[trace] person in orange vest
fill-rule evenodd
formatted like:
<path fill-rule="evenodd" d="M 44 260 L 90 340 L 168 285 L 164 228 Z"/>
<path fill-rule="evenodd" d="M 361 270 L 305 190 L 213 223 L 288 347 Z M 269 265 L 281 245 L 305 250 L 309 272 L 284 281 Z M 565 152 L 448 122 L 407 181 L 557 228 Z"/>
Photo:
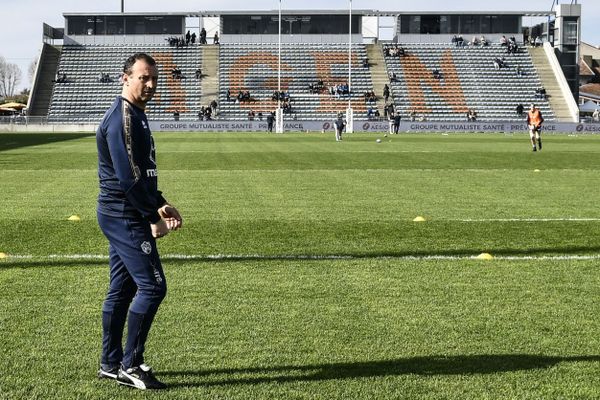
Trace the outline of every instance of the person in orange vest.
<path fill-rule="evenodd" d="M 541 131 L 542 124 L 544 121 L 541 111 L 535 107 L 536 106 L 532 103 L 528 112 L 527 118 L 527 122 L 530 134 L 530 139 L 533 147 L 533 151 L 535 151 L 539 148 L 540 152 L 542 150 Z M 537 140 L 537 149 L 536 147 L 536 139 Z"/>

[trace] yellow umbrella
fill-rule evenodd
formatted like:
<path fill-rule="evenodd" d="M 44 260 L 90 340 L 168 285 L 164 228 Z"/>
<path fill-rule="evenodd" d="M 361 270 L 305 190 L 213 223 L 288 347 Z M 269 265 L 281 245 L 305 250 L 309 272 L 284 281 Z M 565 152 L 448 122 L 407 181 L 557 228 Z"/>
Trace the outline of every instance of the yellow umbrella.
<path fill-rule="evenodd" d="M 10 108 L 18 110 L 25 108 L 26 106 L 25 104 L 14 102 L 9 102 L 0 105 L 0 108 Z"/>

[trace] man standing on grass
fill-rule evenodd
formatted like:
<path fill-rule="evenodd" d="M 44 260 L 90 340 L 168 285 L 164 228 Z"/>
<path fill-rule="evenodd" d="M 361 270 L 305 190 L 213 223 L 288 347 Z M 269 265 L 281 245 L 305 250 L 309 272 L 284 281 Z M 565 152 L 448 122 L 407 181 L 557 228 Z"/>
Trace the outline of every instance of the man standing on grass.
<path fill-rule="evenodd" d="M 527 119 L 528 129 L 529 127 L 530 138 L 533 148 L 534 153 L 536 150 L 536 141 L 537 139 L 537 144 L 540 151 L 542 150 L 541 131 L 542 124 L 544 120 L 540 110 L 536 108 L 534 104 L 532 103 L 528 112 Z"/>
<path fill-rule="evenodd" d="M 336 141 L 341 141 L 342 139 L 342 134 L 346 125 L 346 122 L 343 117 L 342 113 L 339 113 L 336 120 L 334 122 L 335 131 L 336 137 Z"/>
<path fill-rule="evenodd" d="M 150 368 L 144 362 L 145 343 L 152 323 L 159 306 L 166 294 L 166 283 L 155 240 L 182 226 L 182 219 L 178 210 L 166 201 L 157 187 L 157 172 L 154 143 L 145 113 L 146 103 L 152 99 L 156 89 L 158 78 L 158 70 L 155 60 L 147 54 L 137 53 L 126 60 L 123 71 L 123 87 L 121 96 L 117 97 L 101 122 L 96 134 L 99 161 L 98 168 L 100 192 L 98 199 L 97 217 L 101 229 L 109 242 L 110 284 L 102 309 L 103 335 L 99 377 L 116 379 L 118 383 L 142 389 L 161 389 L 167 387 L 155 378 Z M 125 349 L 121 346 L 126 319 L 128 323 Z"/>

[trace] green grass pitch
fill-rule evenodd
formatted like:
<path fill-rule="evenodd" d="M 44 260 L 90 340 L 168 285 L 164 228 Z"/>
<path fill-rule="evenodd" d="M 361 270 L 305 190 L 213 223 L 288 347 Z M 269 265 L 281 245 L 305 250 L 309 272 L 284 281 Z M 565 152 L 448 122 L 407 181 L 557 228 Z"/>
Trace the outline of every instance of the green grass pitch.
<path fill-rule="evenodd" d="M 428 399 L 600 399 L 600 184 L 600 136 L 545 135 L 543 152 L 531 153 L 527 135 L 412 135 L 349 134 L 338 144 L 332 134 L 184 133 L 156 133 L 160 188 L 184 215 L 184 227 L 159 241 L 169 288 L 147 343 L 146 359 L 170 388 L 160 393 L 145 393 L 95 379 L 101 340 L 100 311 L 108 281 L 107 244 L 94 218 L 97 186 L 95 137 L 89 134 L 0 134 L 0 252 L 8 255 L 0 260 L 0 399 Z M 487 261 L 473 258 L 484 251 L 495 258 Z M 66 220 L 78 214 L 80 222 Z M 419 215 L 426 222 L 412 222 Z"/>

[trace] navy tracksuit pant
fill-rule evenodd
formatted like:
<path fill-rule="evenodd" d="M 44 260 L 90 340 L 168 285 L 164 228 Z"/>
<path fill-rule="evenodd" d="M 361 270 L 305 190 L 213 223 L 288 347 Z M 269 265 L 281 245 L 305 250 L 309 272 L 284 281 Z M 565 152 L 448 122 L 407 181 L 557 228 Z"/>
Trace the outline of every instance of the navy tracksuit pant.
<path fill-rule="evenodd" d="M 156 245 L 156 241 L 152 236 L 149 222 L 142 219 L 129 219 L 109 216 L 98 213 L 98 221 L 101 229 L 109 241 L 109 252 L 110 280 L 108 292 L 103 305 L 103 333 L 101 365 L 106 369 L 121 365 L 125 368 L 138 366 L 144 362 L 143 355 L 146 341 L 152 322 L 160 304 L 166 294 L 166 282 Z M 128 322 L 127 338 L 124 351 L 122 345 L 122 339 L 126 318 Z"/>

